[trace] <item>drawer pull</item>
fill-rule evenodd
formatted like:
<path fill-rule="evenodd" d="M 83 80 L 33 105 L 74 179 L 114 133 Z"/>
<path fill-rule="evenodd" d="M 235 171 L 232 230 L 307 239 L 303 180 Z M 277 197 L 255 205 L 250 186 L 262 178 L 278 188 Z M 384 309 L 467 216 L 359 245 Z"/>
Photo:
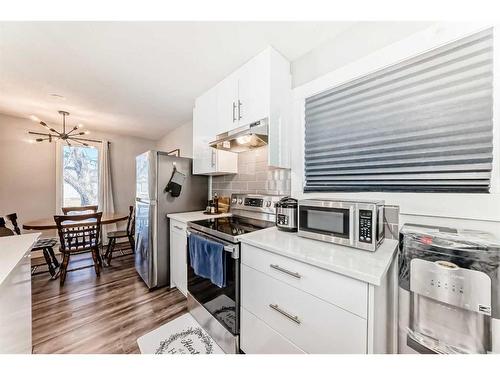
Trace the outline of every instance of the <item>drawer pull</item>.
<path fill-rule="evenodd" d="M 301 276 L 298 272 L 293 272 L 283 268 L 276 264 L 270 264 L 270 267 L 274 269 L 279 271 L 296 278 L 300 280 Z"/>
<path fill-rule="evenodd" d="M 283 315 L 287 318 L 300 325 L 301 323 L 300 318 L 299 320 L 298 316 L 290 314 L 283 310 L 276 304 L 269 304 L 269 307 Z"/>
<path fill-rule="evenodd" d="M 175 225 L 174 224 L 174 228 L 182 231 L 184 229 L 182 227 Z"/>

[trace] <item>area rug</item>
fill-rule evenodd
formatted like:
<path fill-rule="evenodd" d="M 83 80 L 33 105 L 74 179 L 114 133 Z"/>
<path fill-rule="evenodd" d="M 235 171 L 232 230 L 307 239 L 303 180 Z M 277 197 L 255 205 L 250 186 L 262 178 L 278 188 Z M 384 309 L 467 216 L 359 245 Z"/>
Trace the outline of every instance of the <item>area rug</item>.
<path fill-rule="evenodd" d="M 225 354 L 222 350 L 208 334 L 190 314 L 187 313 L 169 322 L 141 337 L 137 341 L 140 350 L 142 354 Z"/>

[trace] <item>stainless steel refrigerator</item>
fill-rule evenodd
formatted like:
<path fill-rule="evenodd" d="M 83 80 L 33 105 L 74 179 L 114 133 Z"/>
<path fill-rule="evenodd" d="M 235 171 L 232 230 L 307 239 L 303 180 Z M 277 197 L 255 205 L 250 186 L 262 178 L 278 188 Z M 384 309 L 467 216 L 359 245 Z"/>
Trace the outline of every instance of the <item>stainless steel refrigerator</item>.
<path fill-rule="evenodd" d="M 192 159 L 170 156 L 165 153 L 157 151 L 148 151 L 136 157 L 136 212 L 135 231 L 135 266 L 137 271 L 149 288 L 165 286 L 170 284 L 169 221 L 166 214 L 201 210 L 206 207 L 208 196 L 208 177 L 192 175 Z M 179 174 L 175 176 L 181 176 L 182 183 L 180 193 L 176 198 L 172 192 L 165 192 L 165 188 L 173 176 L 174 168 Z"/>

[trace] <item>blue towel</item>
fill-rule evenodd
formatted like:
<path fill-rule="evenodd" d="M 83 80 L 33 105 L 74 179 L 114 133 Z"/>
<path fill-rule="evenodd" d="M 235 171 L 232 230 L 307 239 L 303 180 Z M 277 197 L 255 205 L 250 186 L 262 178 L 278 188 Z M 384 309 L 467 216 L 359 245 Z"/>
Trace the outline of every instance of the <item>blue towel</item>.
<path fill-rule="evenodd" d="M 226 286 L 225 264 L 224 247 L 222 244 L 194 234 L 191 234 L 189 238 L 189 248 L 190 264 L 196 275 L 205 278 L 210 279 L 212 283 L 221 288 Z"/>

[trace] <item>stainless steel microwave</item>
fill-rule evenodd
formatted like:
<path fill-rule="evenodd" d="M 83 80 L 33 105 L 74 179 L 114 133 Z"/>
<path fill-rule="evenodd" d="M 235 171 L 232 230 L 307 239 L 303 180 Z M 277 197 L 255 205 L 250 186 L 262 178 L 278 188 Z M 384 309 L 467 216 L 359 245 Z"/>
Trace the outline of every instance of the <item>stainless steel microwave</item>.
<path fill-rule="evenodd" d="M 298 235 L 309 238 L 338 244 L 369 251 L 375 251 L 383 241 L 385 236 L 384 225 L 384 201 L 354 200 L 314 199 L 307 199 L 298 201 Z"/>

